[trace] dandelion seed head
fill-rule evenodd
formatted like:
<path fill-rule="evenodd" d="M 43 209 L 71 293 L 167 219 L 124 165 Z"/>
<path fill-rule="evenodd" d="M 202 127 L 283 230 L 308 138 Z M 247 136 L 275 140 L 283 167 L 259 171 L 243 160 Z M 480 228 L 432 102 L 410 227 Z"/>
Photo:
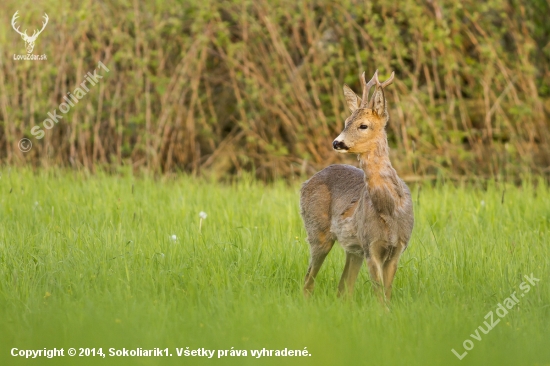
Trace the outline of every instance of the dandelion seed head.
<path fill-rule="evenodd" d="M 485 201 L 483 200 L 481 200 L 480 204 L 481 202 L 481 206 L 485 206 Z"/>
<path fill-rule="evenodd" d="M 202 210 L 199 214 L 199 216 L 201 219 L 205 219 L 207 218 L 207 214 L 203 211 Z"/>
<path fill-rule="evenodd" d="M 173 234 L 170 236 L 171 241 L 176 242 L 177 240 L 177 236 Z"/>

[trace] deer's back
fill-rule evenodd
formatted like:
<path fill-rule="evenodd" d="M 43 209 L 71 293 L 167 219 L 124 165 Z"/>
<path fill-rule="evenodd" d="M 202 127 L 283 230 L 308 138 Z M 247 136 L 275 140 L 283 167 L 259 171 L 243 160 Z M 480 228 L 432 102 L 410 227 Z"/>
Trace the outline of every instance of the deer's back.
<path fill-rule="evenodd" d="M 315 174 L 302 185 L 300 200 L 301 213 L 308 235 L 311 230 L 320 231 L 329 230 L 331 225 L 331 218 L 336 215 L 341 215 L 354 206 L 359 200 L 365 189 L 364 174 L 362 170 L 349 165 L 332 165 Z"/>

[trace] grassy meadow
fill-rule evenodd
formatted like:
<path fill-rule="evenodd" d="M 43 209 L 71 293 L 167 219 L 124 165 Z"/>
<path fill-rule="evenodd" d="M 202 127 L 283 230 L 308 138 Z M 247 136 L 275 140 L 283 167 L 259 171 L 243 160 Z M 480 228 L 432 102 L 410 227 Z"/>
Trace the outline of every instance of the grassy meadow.
<path fill-rule="evenodd" d="M 381 309 L 372 293 L 366 267 L 361 270 L 354 298 L 348 302 L 336 298 L 336 289 L 344 263 L 344 253 L 337 243 L 317 278 L 315 295 L 308 301 L 300 294 L 309 254 L 298 206 L 299 181 L 289 185 L 281 182 L 267 186 L 246 177 L 233 184 L 221 184 L 184 176 L 136 177 L 124 172 L 117 175 L 56 170 L 38 171 L 1 168 L 0 181 L 0 365 L 84 364 L 185 365 L 235 364 L 242 365 L 550 365 L 550 267 L 549 262 L 550 194 L 546 183 L 528 180 L 520 187 L 493 182 L 462 184 L 450 182 L 412 186 L 415 204 L 416 223 L 408 250 L 403 254 L 396 277 L 391 312 Z M 174 357 L 72 357 L 27 359 L 9 356 L 12 348 L 26 349 L 83 347 L 109 349 L 168 348 Z M 516 291 L 520 300 L 488 334 L 480 333 L 480 342 L 469 336 L 485 321 L 484 316 Z M 176 357 L 176 348 L 247 350 L 248 357 Z M 308 349 L 310 357 L 252 357 L 250 349 Z M 519 289 L 525 275 L 531 275 L 541 280 L 526 293 Z M 460 361 L 451 351 L 464 352 L 463 342 L 469 338 L 475 347 Z M 207 215 L 199 230 L 199 213 L 203 210 Z"/>

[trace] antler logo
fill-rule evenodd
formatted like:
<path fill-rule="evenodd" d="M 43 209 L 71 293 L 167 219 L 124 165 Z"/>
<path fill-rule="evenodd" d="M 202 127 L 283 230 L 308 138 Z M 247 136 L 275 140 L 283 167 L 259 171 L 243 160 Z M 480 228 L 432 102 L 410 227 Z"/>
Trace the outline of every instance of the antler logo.
<path fill-rule="evenodd" d="M 18 10 L 17 12 L 13 15 L 11 24 L 15 31 L 20 34 L 26 45 L 26 49 L 28 54 L 32 53 L 35 45 L 35 42 L 40 33 L 43 31 L 47 24 L 49 19 L 47 13 L 42 17 L 46 20 L 43 23 L 42 29 L 39 31 L 35 29 L 31 37 L 26 34 L 27 29 L 23 32 L 19 31 L 19 25 L 16 29 L 16 20 L 18 17 Z"/>

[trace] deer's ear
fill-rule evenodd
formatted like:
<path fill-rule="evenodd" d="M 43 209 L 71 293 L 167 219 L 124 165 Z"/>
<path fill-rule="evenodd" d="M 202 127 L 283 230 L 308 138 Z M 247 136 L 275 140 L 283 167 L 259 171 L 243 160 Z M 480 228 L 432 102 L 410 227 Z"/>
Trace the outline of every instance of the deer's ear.
<path fill-rule="evenodd" d="M 355 94 L 351 88 L 349 88 L 345 83 L 343 89 L 347 105 L 351 112 L 353 112 L 358 108 L 361 103 L 361 99 Z"/>
<path fill-rule="evenodd" d="M 382 117 L 382 116 L 387 115 L 386 104 L 386 100 L 385 98 L 383 89 L 377 87 L 372 97 L 372 108 L 378 115 Z"/>

